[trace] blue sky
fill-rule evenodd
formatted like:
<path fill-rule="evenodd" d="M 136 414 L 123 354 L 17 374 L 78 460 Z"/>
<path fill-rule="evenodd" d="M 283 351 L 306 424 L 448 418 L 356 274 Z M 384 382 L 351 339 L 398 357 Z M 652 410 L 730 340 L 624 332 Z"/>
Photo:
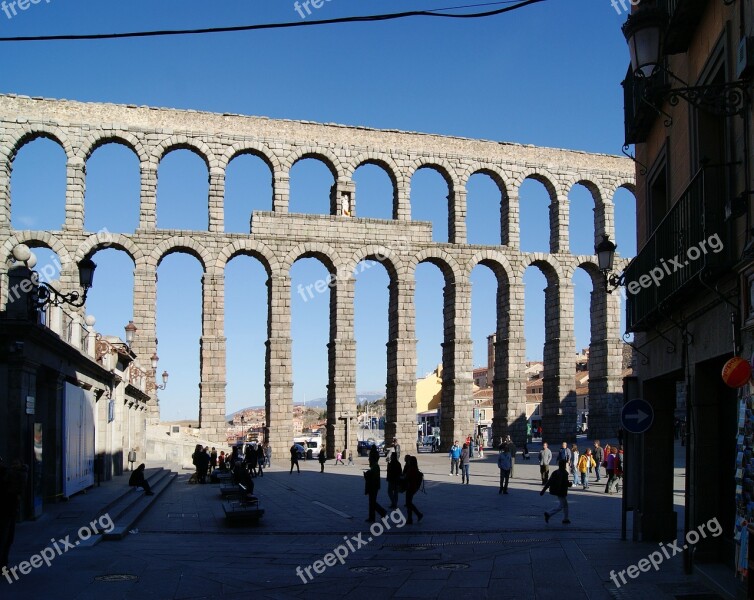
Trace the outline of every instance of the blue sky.
<path fill-rule="evenodd" d="M 629 57 L 619 28 L 624 19 L 607 0 L 552 0 L 485 20 L 424 19 L 173 38 L 1 45 L 6 54 L 0 74 L 0 93 L 173 107 L 410 130 L 618 154 L 623 141 L 622 81 Z M 52 0 L 33 5 L 10 19 L 0 11 L 0 36 L 187 28 L 301 20 L 292 2 L 226 0 L 220 3 L 181 1 L 111 3 Z M 159 267 L 157 312 L 160 366 L 171 373 L 168 389 L 161 393 L 162 418 L 196 418 L 198 409 L 201 268 L 191 256 L 170 255 Z M 264 269 L 256 262 L 242 257 L 230 262 L 226 277 L 226 335 L 228 339 L 228 411 L 263 403 L 264 343 L 266 336 L 266 294 Z M 297 402 L 326 395 L 329 299 L 327 293 L 305 301 L 294 291 L 327 275 L 324 267 L 310 258 L 293 267 L 294 398 Z M 58 230 L 63 221 L 65 170 L 63 152 L 52 143 L 41 139 L 19 152 L 12 179 L 14 227 Z M 87 165 L 86 228 L 132 233 L 138 219 L 138 161 L 123 147 L 109 145 L 98 150 Z M 377 264 L 358 275 L 356 290 L 357 388 L 361 391 L 384 390 L 388 274 Z M 157 226 L 206 229 L 207 170 L 202 161 L 184 150 L 168 155 L 159 170 Z M 109 249 L 94 256 L 99 265 L 88 308 L 102 333 L 119 334 L 132 315 L 133 265 L 125 254 Z M 435 266 L 420 265 L 416 284 L 418 375 L 431 371 L 441 360 L 443 279 Z M 228 231 L 247 232 L 250 210 L 270 210 L 270 175 L 261 162 L 245 156 L 230 165 L 227 184 L 226 219 Z M 291 211 L 326 212 L 331 176 L 322 163 L 303 161 L 294 167 L 291 183 Z M 472 323 L 475 367 L 486 362 L 486 336 L 494 330 L 495 282 L 491 272 L 480 266 L 473 272 Z M 447 241 L 445 184 L 436 172 L 421 170 L 412 181 L 413 218 L 433 221 L 435 240 Z M 493 218 L 500 194 L 486 176 L 474 176 L 468 187 L 470 243 L 500 243 Z M 521 192 L 522 249 L 547 250 L 547 197 L 541 184 L 527 180 Z M 308 19 L 447 7 L 455 4 L 421 0 L 331 0 Z M 530 268 L 525 277 L 527 358 L 542 358 L 545 277 Z M 358 212 L 360 216 L 389 217 L 391 191 L 385 174 L 375 167 L 363 167 L 356 174 Z M 592 253 L 592 201 L 585 188 L 571 192 L 572 251 Z M 635 254 L 634 198 L 626 191 L 616 197 L 617 242 L 622 256 Z M 575 277 L 577 348 L 589 345 L 589 278 L 582 272 Z M 40 250 L 41 263 L 51 260 Z"/>

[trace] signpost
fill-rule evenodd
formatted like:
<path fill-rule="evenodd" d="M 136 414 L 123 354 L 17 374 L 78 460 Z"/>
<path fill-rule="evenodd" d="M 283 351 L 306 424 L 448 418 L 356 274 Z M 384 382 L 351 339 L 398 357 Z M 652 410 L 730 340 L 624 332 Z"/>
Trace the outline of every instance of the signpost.
<path fill-rule="evenodd" d="M 621 423 L 624 430 L 630 433 L 639 434 L 646 432 L 651 428 L 654 418 L 654 413 L 651 404 L 641 399 L 634 399 L 625 404 L 621 413 Z"/>

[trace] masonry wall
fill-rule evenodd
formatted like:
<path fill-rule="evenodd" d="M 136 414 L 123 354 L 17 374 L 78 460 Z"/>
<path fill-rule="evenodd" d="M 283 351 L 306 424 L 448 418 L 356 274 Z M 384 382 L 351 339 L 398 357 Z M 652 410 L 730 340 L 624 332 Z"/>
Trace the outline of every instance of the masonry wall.
<path fill-rule="evenodd" d="M 125 250 L 135 262 L 134 321 L 139 331 L 132 347 L 138 356 L 152 356 L 155 337 L 156 268 L 167 253 L 184 252 L 198 257 L 204 270 L 201 352 L 200 417 L 202 436 L 220 443 L 225 426 L 224 268 L 239 253 L 256 257 L 267 269 L 269 306 L 266 369 L 266 411 L 274 455 L 284 457 L 292 437 L 292 384 L 290 316 L 290 267 L 300 257 L 318 257 L 332 274 L 328 401 L 328 448 L 355 446 L 355 427 L 345 428 L 346 415 L 355 407 L 355 341 L 353 327 L 353 269 L 364 259 L 380 260 L 390 275 L 386 437 L 412 442 L 416 437 L 415 412 L 416 345 L 413 273 L 420 262 L 433 262 L 445 276 L 442 419 L 443 440 L 464 437 L 472 431 L 472 345 L 470 328 L 471 270 L 480 263 L 492 268 L 498 281 L 493 434 L 523 439 L 525 428 L 525 349 L 523 337 L 523 271 L 535 264 L 547 276 L 546 315 L 545 431 L 554 437 L 571 437 L 576 408 L 572 374 L 573 326 L 573 273 L 583 267 L 595 281 L 592 309 L 593 378 L 597 410 L 589 418 L 593 435 L 605 435 L 615 430 L 612 420 L 620 403 L 620 348 L 617 335 L 619 303 L 606 297 L 593 256 L 575 256 L 568 253 L 569 191 L 578 182 L 590 189 L 595 203 L 595 241 L 614 234 L 613 195 L 620 186 L 633 190 L 633 163 L 619 157 L 436 135 L 144 107 L 83 103 L 6 95 L 0 97 L 0 267 L 6 287 L 5 262 L 16 243 L 50 247 L 61 259 L 63 285 L 76 285 L 76 262 L 107 245 Z M 10 178 L 14 156 L 23 145 L 41 136 L 55 140 L 66 152 L 68 167 L 65 222 L 59 232 L 12 230 Z M 141 164 L 140 226 L 133 234 L 100 235 L 83 230 L 86 162 L 97 146 L 114 141 L 133 149 Z M 168 151 L 187 148 L 203 158 L 209 170 L 208 231 L 169 230 L 156 228 L 157 167 Z M 272 170 L 273 211 L 253 213 L 250 234 L 223 234 L 225 171 L 232 158 L 245 153 L 260 156 Z M 501 189 L 501 245 L 466 244 L 466 182 L 478 171 L 491 175 Z M 335 177 L 330 215 L 288 214 L 290 168 L 307 156 L 325 161 Z M 448 183 L 449 242 L 433 243 L 430 223 L 410 221 L 410 180 L 415 171 L 425 166 L 439 171 Z M 527 177 L 543 182 L 550 195 L 550 253 L 520 252 L 518 190 Z M 390 174 L 394 188 L 393 220 L 359 219 L 353 172 L 364 163 L 378 164 Z M 155 398 L 150 404 L 150 423 L 160 419 Z"/>

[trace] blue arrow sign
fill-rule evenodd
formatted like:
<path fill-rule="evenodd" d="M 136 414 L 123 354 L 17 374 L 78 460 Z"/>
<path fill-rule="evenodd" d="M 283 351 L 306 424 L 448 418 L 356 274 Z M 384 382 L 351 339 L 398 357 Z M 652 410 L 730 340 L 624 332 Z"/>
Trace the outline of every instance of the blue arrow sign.
<path fill-rule="evenodd" d="M 652 426 L 654 418 L 654 414 L 652 406 L 647 401 L 640 399 L 634 399 L 625 404 L 621 413 L 621 422 L 622 426 L 627 432 L 639 434 L 645 432 Z"/>

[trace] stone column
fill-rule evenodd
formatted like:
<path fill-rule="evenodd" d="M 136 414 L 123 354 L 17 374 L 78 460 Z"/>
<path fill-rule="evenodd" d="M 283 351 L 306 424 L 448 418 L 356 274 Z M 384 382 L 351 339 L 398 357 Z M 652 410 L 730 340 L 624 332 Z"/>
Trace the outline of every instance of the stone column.
<path fill-rule="evenodd" d="M 466 227 L 467 197 L 466 189 L 458 189 L 456 190 L 451 190 L 449 196 L 449 224 L 448 228 L 449 236 L 449 242 L 459 244 L 465 244 L 467 239 Z"/>
<path fill-rule="evenodd" d="M 3 157 L 0 161 L 0 233 L 8 234 L 11 227 L 11 205 L 10 184 L 12 165 L 7 158 Z"/>
<path fill-rule="evenodd" d="M 218 167 L 213 167 L 210 169 L 209 182 L 209 197 L 208 201 L 209 219 L 209 231 L 212 233 L 224 233 L 224 206 L 225 184 L 225 170 Z"/>
<path fill-rule="evenodd" d="M 492 381 L 493 393 L 493 436 L 495 444 L 509 434 L 517 446 L 521 446 L 526 434 L 526 394 L 524 316 L 524 287 L 521 283 L 511 284 L 498 283 L 497 296 L 497 330 L 495 346 L 495 360 L 494 377 Z"/>
<path fill-rule="evenodd" d="M 544 357 L 543 398 L 542 404 L 543 432 L 545 440 L 552 444 L 563 441 L 575 441 L 576 411 L 575 372 L 575 344 L 573 330 L 573 287 L 570 282 L 554 281 L 549 284 L 545 291 L 546 317 Z"/>
<path fill-rule="evenodd" d="M 265 400 L 266 420 L 269 431 L 268 440 L 272 448 L 273 460 L 284 461 L 289 460 L 289 451 L 293 437 L 292 419 L 293 415 L 292 403 L 293 389 L 292 369 L 291 310 L 290 306 L 291 286 L 290 277 L 286 274 L 272 274 L 267 283 L 269 312 L 268 323 L 268 337 L 266 355 Z"/>
<path fill-rule="evenodd" d="M 395 193 L 393 209 L 393 218 L 400 221 L 411 221 L 410 188 L 410 181 L 399 180 L 395 182 Z"/>
<path fill-rule="evenodd" d="M 208 439 L 219 443 L 224 440 L 225 426 L 226 355 L 226 339 L 224 335 L 224 273 L 205 273 L 202 279 L 203 292 L 202 329 L 202 337 L 200 341 L 200 394 L 199 423 L 202 435 Z"/>
<path fill-rule="evenodd" d="M 273 204 L 272 208 L 273 212 L 284 213 L 288 213 L 290 193 L 290 178 L 289 173 L 281 173 L 275 172 L 273 175 Z"/>
<path fill-rule="evenodd" d="M 519 196 L 518 189 L 507 194 L 507 198 L 504 199 L 501 208 L 501 234 L 502 244 L 517 250 L 520 246 L 520 225 Z"/>
<path fill-rule="evenodd" d="M 140 211 L 139 230 L 153 231 L 156 227 L 156 201 L 158 170 L 158 166 L 154 164 L 146 162 L 142 162 L 140 166 L 140 172 L 141 176 L 140 181 L 141 188 L 140 195 Z"/>
<path fill-rule="evenodd" d="M 595 209 L 595 245 L 602 241 L 602 236 L 607 235 L 615 244 L 614 217 L 614 203 L 609 200 L 605 200 L 601 203 L 597 202 Z"/>
<path fill-rule="evenodd" d="M 591 316 L 591 339 L 589 357 L 589 409 L 588 430 L 590 438 L 599 439 L 614 437 L 620 425 L 620 414 L 623 402 L 622 383 L 622 343 L 619 336 L 620 322 L 620 296 L 608 294 L 601 285 L 591 292 L 590 312 Z"/>
<path fill-rule="evenodd" d="M 387 369 L 385 443 L 390 443 L 393 437 L 397 438 L 403 449 L 412 448 L 417 437 L 416 416 L 416 365 L 415 310 L 414 305 L 415 283 L 413 279 L 399 279 L 391 278 L 389 289 L 389 340 L 387 344 Z"/>
<path fill-rule="evenodd" d="M 65 223 L 62 228 L 67 231 L 82 231 L 84 222 L 84 203 L 86 172 L 85 162 L 79 156 L 68 159 L 67 168 Z"/>
<path fill-rule="evenodd" d="M 474 433 L 473 406 L 473 369 L 472 354 L 473 346 L 470 334 L 471 298 L 471 283 L 467 280 L 456 282 L 446 282 L 444 293 L 444 329 L 442 385 L 441 434 L 441 441 L 443 448 L 449 448 L 455 439 L 461 440 Z"/>
<path fill-rule="evenodd" d="M 355 432 L 351 427 L 348 432 L 350 439 L 346 439 L 346 424 L 342 417 L 347 414 L 356 416 L 356 342 L 354 338 L 354 295 L 355 281 L 351 273 L 338 273 L 337 285 L 331 288 L 330 297 L 330 340 L 328 344 L 328 367 L 329 374 L 327 396 L 327 455 L 332 458 L 336 449 L 349 448 L 356 451 Z"/>
<path fill-rule="evenodd" d="M 550 252 L 555 253 L 570 253 L 569 238 L 569 201 L 567 196 L 560 195 L 551 200 L 549 212 L 550 220 Z"/>
<path fill-rule="evenodd" d="M 134 272 L 133 313 L 134 323 L 137 328 L 131 348 L 136 355 L 140 368 L 148 372 L 151 368 L 150 358 L 156 351 L 156 305 L 157 285 L 156 268 L 152 265 L 137 266 Z M 159 401 L 156 390 L 152 395 L 147 405 L 148 409 L 147 421 L 149 425 L 158 425 L 160 420 Z"/>

